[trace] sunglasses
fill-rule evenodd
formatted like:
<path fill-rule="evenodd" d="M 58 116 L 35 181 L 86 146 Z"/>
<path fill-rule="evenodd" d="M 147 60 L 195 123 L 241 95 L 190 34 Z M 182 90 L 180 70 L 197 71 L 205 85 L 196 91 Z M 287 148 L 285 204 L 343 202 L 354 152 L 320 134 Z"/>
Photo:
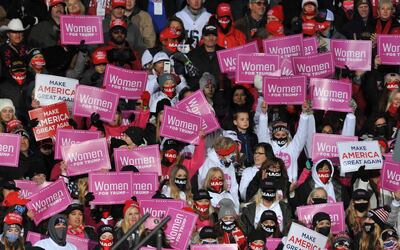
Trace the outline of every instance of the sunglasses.
<path fill-rule="evenodd" d="M 256 4 L 258 6 L 265 6 L 268 4 L 265 2 L 257 1 L 259 2 L 254 2 L 254 4 Z"/>

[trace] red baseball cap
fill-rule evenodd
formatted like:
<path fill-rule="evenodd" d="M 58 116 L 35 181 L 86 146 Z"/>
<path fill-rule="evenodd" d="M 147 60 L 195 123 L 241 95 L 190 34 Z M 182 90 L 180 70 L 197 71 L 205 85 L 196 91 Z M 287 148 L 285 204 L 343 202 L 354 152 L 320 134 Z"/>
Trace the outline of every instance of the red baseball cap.
<path fill-rule="evenodd" d="M 125 9 L 126 7 L 126 0 L 112 0 L 112 9 L 116 8 L 121 7 Z"/>
<path fill-rule="evenodd" d="M 52 7 L 59 4 L 64 4 L 65 6 L 65 1 L 63 0 L 51 0 L 48 2 L 48 6 L 51 7 Z"/>
<path fill-rule="evenodd" d="M 94 65 L 101 64 L 107 64 L 108 62 L 107 58 L 107 54 L 105 50 L 102 48 L 97 48 L 92 54 L 92 62 Z"/>
<path fill-rule="evenodd" d="M 281 5 L 277 5 L 273 6 L 267 13 L 267 16 L 273 16 L 277 18 L 280 22 L 283 22 L 284 18 L 283 6 Z"/>
<path fill-rule="evenodd" d="M 22 216 L 20 214 L 16 213 L 9 213 L 5 216 L 4 220 L 4 224 L 5 223 L 9 225 L 17 224 L 18 225 L 22 226 Z"/>
<path fill-rule="evenodd" d="M 228 16 L 232 16 L 231 8 L 230 4 L 226 3 L 220 3 L 217 8 L 217 9 L 216 13 L 218 17 Z"/>
<path fill-rule="evenodd" d="M 126 22 L 122 19 L 113 19 L 115 20 L 111 21 L 110 26 L 110 30 L 115 27 L 119 26 L 124 28 L 127 29 L 127 25 L 128 26 Z"/>
<path fill-rule="evenodd" d="M 160 32 L 160 38 L 159 36 L 160 41 L 163 41 L 169 38 L 171 39 L 178 38 L 180 35 L 180 33 L 176 32 L 176 30 L 172 28 L 168 27 L 166 28 Z"/>

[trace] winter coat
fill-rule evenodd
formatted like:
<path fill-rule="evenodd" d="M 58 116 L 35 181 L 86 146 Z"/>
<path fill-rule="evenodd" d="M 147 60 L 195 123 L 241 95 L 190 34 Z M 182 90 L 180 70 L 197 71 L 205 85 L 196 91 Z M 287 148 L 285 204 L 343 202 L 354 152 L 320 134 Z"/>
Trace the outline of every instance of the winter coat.
<path fill-rule="evenodd" d="M 136 24 L 141 34 L 143 39 L 143 43 L 146 48 L 151 48 L 155 46 L 156 39 L 156 35 L 154 29 L 153 23 L 150 14 L 145 11 L 139 9 L 139 8 L 135 7 L 132 13 L 129 17 L 132 23 Z"/>

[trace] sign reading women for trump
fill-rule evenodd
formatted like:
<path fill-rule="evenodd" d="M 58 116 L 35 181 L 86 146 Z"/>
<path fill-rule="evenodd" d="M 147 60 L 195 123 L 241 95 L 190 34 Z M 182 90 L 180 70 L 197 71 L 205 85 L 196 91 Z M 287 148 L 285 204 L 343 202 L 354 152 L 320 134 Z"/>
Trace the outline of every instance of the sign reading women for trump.
<path fill-rule="evenodd" d="M 150 213 L 151 217 L 163 218 L 166 214 L 168 209 L 169 209 L 173 208 L 178 210 L 182 209 L 185 205 L 185 203 L 183 200 L 165 199 L 152 199 L 150 200 L 139 200 L 140 206 L 143 213 L 143 214 L 148 213 Z"/>
<path fill-rule="evenodd" d="M 76 92 L 73 110 L 74 115 L 85 117 L 90 117 L 92 113 L 96 112 L 100 115 L 100 119 L 106 122 L 112 122 L 114 118 L 118 104 L 119 96 L 112 92 L 102 89 L 96 87 L 92 87 L 81 85 L 79 85 Z"/>
<path fill-rule="evenodd" d="M 147 75 L 148 75 L 146 71 L 135 71 L 122 68 L 111 65 L 112 64 L 107 64 L 105 73 L 103 83 L 106 89 L 114 93 L 118 94 L 120 98 L 133 99 L 139 99 L 141 94 L 145 89 L 147 81 Z"/>
<path fill-rule="evenodd" d="M 238 68 L 236 71 L 236 83 L 254 83 L 254 75 L 268 76 L 266 75 L 273 76 L 280 76 L 281 74 L 280 63 L 280 59 L 278 55 L 269 55 L 262 53 L 255 53 L 251 54 L 238 54 L 237 59 Z"/>
<path fill-rule="evenodd" d="M 65 183 L 63 179 L 60 179 L 45 187 L 35 194 L 30 197 L 30 201 L 27 203 L 27 207 L 34 215 L 34 221 L 37 226 L 41 221 L 42 221 L 64 210 L 72 203 L 72 199 L 68 191 Z"/>
<path fill-rule="evenodd" d="M 165 106 L 164 110 L 163 119 L 161 124 L 160 135 L 163 136 L 185 142 L 197 145 L 199 140 L 199 136 L 202 126 L 202 120 L 200 116 L 173 108 Z"/>
<path fill-rule="evenodd" d="M 302 104 L 306 97 L 306 76 L 281 77 L 274 77 L 264 76 L 263 79 L 263 91 L 264 101 L 268 104 Z"/>
<path fill-rule="evenodd" d="M 37 118 L 39 123 L 33 130 L 36 141 L 43 140 L 52 137 L 56 135 L 56 130 L 59 128 L 73 128 L 69 124 L 69 119 L 70 117 L 67 106 L 65 102 L 58 102 L 60 103 L 53 104 L 39 108 L 31 110 L 28 112 L 31 120 Z"/>
<path fill-rule="evenodd" d="M 158 174 L 156 173 L 131 173 L 132 177 L 132 195 L 130 196 L 136 196 L 138 200 L 140 200 L 151 199 L 154 195 L 158 189 Z"/>
<path fill-rule="evenodd" d="M 386 190 L 395 192 L 399 190 L 400 190 L 400 172 L 399 163 L 385 161 L 383 165 L 382 171 L 381 174 L 381 187 Z"/>
<path fill-rule="evenodd" d="M 400 65 L 400 36 L 398 35 L 377 35 L 377 45 L 378 55 L 381 59 L 381 63 L 387 65 Z"/>
<path fill-rule="evenodd" d="M 106 173 L 89 173 L 89 177 L 88 181 L 89 185 L 89 192 L 93 192 L 95 199 L 89 203 L 95 205 L 99 204 L 102 205 L 122 204 L 132 196 L 132 172 L 110 172 Z"/>
<path fill-rule="evenodd" d="M 317 41 L 316 37 L 308 37 L 303 39 L 304 52 L 304 56 L 315 55 L 318 53 L 317 48 L 318 48 Z"/>
<path fill-rule="evenodd" d="M 289 58 L 297 56 L 302 56 L 303 54 L 303 35 L 301 34 L 296 34 L 298 35 L 294 35 L 276 38 L 268 39 L 264 39 L 263 42 L 263 48 L 266 54 L 273 55 L 279 55 L 282 59 L 285 58 Z"/>
<path fill-rule="evenodd" d="M 326 77 L 331 76 L 334 72 L 333 56 L 332 53 L 325 53 L 321 54 L 313 55 L 309 56 L 293 57 L 292 59 L 294 74 L 297 75 L 303 75 L 309 77 Z"/>
<path fill-rule="evenodd" d="M 382 169 L 383 161 L 378 141 L 359 141 L 357 142 L 337 142 L 341 169 L 341 174 L 349 172 L 353 172 L 357 171 L 359 167 L 365 165 L 365 169 Z"/>
<path fill-rule="evenodd" d="M 60 26 L 61 40 L 61 44 L 80 44 L 81 40 L 85 40 L 85 44 L 104 44 L 102 22 L 102 17 L 98 16 L 78 15 L 62 15 L 60 18 Z"/>
<path fill-rule="evenodd" d="M 67 103 L 69 110 L 72 110 L 76 88 L 79 83 L 79 81 L 75 79 L 44 74 L 36 74 L 35 79 L 35 99 L 39 101 L 41 106 L 48 105 L 63 101 Z"/>
<path fill-rule="evenodd" d="M 167 215 L 171 216 L 171 220 L 167 224 L 167 228 L 165 229 L 165 233 L 166 237 L 170 244 L 174 249 L 187 249 L 187 247 L 197 220 L 198 215 L 194 213 L 185 211 L 179 209 L 169 208 L 167 212 Z"/>
<path fill-rule="evenodd" d="M 21 137 L 20 135 L 11 134 L 7 133 L 0 133 L 0 166 L 18 167 L 20 151 L 20 147 Z"/>
<path fill-rule="evenodd" d="M 67 172 L 68 176 L 73 176 L 87 173 L 103 169 L 109 169 L 111 168 L 108 150 L 108 145 L 105 137 L 99 139 L 89 140 L 78 144 L 74 144 L 62 147 L 62 157 L 64 161 L 67 165 Z"/>
<path fill-rule="evenodd" d="M 139 147 L 132 149 L 118 148 L 114 150 L 114 157 L 115 167 L 117 171 L 120 171 L 122 167 L 126 166 L 131 165 L 135 166 L 140 172 L 154 172 L 161 176 L 161 166 L 159 146 L 157 145 L 152 145 L 150 146 Z"/>
<path fill-rule="evenodd" d="M 237 68 L 237 55 L 240 54 L 259 53 L 257 43 L 258 42 L 254 41 L 241 46 L 236 47 L 222 50 L 218 50 L 217 53 L 218 62 L 222 73 L 235 72 Z"/>
<path fill-rule="evenodd" d="M 342 68 L 346 66 L 351 70 L 355 70 L 370 71 L 371 69 L 371 61 L 372 45 L 371 41 L 349 40 L 336 40 L 332 39 L 330 42 L 330 48 L 333 54 L 334 54 L 334 58 L 335 66 Z"/>
<path fill-rule="evenodd" d="M 310 80 L 310 95 L 314 109 L 323 110 L 332 110 L 342 112 L 350 112 L 352 108 L 348 105 L 352 95 L 352 87 L 350 83 L 330 79 L 312 78 Z"/>
<path fill-rule="evenodd" d="M 74 144 L 76 144 L 89 140 L 95 139 L 99 139 L 101 134 L 99 131 L 76 130 L 74 129 L 57 129 L 55 147 L 55 152 L 54 159 L 62 159 L 62 157 L 61 150 L 62 146 L 66 146 Z"/>

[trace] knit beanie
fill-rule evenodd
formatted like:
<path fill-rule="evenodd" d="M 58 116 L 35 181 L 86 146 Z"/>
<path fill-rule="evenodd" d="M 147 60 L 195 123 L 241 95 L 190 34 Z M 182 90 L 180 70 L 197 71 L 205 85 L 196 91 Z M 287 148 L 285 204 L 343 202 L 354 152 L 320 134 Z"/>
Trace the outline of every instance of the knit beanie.
<path fill-rule="evenodd" d="M 248 241 L 247 239 L 248 244 L 250 244 L 255 241 L 260 240 L 264 242 L 266 242 L 266 232 L 264 230 L 260 229 L 255 229 L 257 230 L 253 230 L 248 236 Z"/>
<path fill-rule="evenodd" d="M 3 98 L 1 99 L 0 100 L 0 111 L 5 108 L 8 107 L 12 108 L 15 113 L 15 106 L 14 106 L 12 101 L 11 99 Z"/>
<path fill-rule="evenodd" d="M 218 204 L 220 208 L 218 214 L 218 219 L 222 219 L 225 216 L 235 216 L 237 215 L 234 206 L 235 208 L 235 206 L 232 200 L 227 198 L 222 198 Z"/>
<path fill-rule="evenodd" d="M 267 16 L 273 16 L 277 18 L 280 22 L 282 22 L 284 21 L 284 17 L 283 6 L 278 4 L 278 5 L 273 6 L 267 13 Z"/>
<path fill-rule="evenodd" d="M 384 228 L 385 225 L 387 220 L 388 220 L 390 209 L 389 207 L 378 207 L 380 208 L 373 209 L 368 212 L 368 218 L 370 218 L 382 228 Z"/>
<path fill-rule="evenodd" d="M 320 221 L 326 220 L 331 221 L 329 214 L 328 214 L 324 212 L 319 212 L 315 214 L 312 221 L 313 228 L 315 228 Z"/>
<path fill-rule="evenodd" d="M 176 77 L 172 76 L 174 75 L 167 73 L 165 73 L 158 76 L 157 81 L 160 87 L 164 87 L 162 86 L 164 85 L 166 81 L 171 80 L 169 81 L 173 81 L 174 84 L 177 85 L 176 78 Z"/>
<path fill-rule="evenodd" d="M 260 219 L 260 223 L 261 223 L 267 220 L 271 220 L 275 222 L 277 225 L 278 221 L 277 216 L 275 212 L 272 210 L 265 210 L 262 214 Z"/>
<path fill-rule="evenodd" d="M 370 197 L 370 196 L 369 192 L 363 189 L 355 189 L 357 190 L 353 191 L 352 198 L 352 200 L 366 200 L 368 201 Z"/>
<path fill-rule="evenodd" d="M 144 144 L 145 144 L 144 137 L 144 131 L 143 129 L 139 127 L 131 126 L 132 127 L 128 127 L 124 132 L 132 141 L 136 146 L 140 146 Z"/>
<path fill-rule="evenodd" d="M 334 237 L 333 242 L 333 246 L 336 247 L 336 245 L 348 245 L 348 248 L 351 249 L 350 247 L 352 242 L 351 238 L 349 236 L 346 232 L 340 232 Z"/>

